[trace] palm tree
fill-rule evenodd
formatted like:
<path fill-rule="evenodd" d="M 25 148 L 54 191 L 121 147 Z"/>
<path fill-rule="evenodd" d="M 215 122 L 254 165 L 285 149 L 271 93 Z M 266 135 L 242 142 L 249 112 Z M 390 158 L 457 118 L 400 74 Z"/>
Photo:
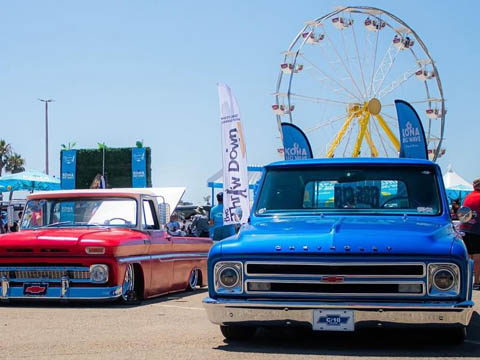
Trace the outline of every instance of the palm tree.
<path fill-rule="evenodd" d="M 2 175 L 2 171 L 5 166 L 6 166 L 8 159 L 12 152 L 11 145 L 6 142 L 5 140 L 1 139 L 0 140 L 0 176 Z"/>
<path fill-rule="evenodd" d="M 8 157 L 5 169 L 10 172 L 13 173 L 17 173 L 25 171 L 24 164 L 25 166 L 25 161 L 21 156 L 21 155 L 17 153 L 13 153 Z"/>

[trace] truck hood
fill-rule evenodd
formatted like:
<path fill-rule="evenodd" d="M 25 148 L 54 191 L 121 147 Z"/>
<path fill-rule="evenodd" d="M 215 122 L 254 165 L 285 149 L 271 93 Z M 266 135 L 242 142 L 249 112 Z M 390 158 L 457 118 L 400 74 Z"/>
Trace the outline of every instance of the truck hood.
<path fill-rule="evenodd" d="M 0 235 L 0 254 L 6 254 L 14 256 L 35 254 L 52 255 L 56 254 L 61 255 L 78 253 L 85 254 L 85 246 L 102 246 L 110 249 L 122 245 L 127 244 L 132 245 L 136 243 L 142 244 L 145 237 L 143 233 L 128 229 L 114 228 L 97 228 L 59 228 L 49 229 L 27 230 L 8 234 Z"/>
<path fill-rule="evenodd" d="M 314 218 L 270 219 L 262 222 L 257 220 L 255 224 L 244 227 L 237 238 L 222 242 L 222 253 L 265 254 L 292 254 L 353 255 L 431 255 L 446 256 L 451 254 L 452 244 L 457 238 L 451 223 L 441 219 L 422 217 L 414 217 L 404 218 L 400 217 L 384 218 L 370 216 L 342 217 L 329 216 L 322 218 Z"/>

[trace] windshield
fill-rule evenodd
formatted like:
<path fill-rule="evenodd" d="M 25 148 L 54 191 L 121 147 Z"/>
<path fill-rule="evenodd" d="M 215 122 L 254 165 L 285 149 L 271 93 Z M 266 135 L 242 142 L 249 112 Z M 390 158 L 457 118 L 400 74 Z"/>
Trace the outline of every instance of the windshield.
<path fill-rule="evenodd" d="M 31 229 L 43 227 L 80 226 L 106 226 L 129 227 L 135 227 L 137 222 L 137 204 L 134 199 L 120 198 L 80 198 L 76 199 L 51 199 L 31 200 L 27 202 L 21 226 L 22 229 Z"/>
<path fill-rule="evenodd" d="M 347 168 L 335 167 L 318 167 L 274 168 L 267 171 L 264 183 L 257 204 L 256 215 L 266 215 L 278 213 L 328 213 L 377 214 L 381 213 L 392 214 L 438 215 L 441 211 L 441 207 L 435 172 L 431 167 L 399 166 L 352 166 Z"/>

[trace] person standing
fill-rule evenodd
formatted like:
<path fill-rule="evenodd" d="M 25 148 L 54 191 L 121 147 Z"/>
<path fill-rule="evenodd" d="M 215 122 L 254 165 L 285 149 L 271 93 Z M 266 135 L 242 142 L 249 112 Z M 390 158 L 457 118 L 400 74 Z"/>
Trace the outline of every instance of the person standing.
<path fill-rule="evenodd" d="M 180 229 L 180 225 L 178 221 L 178 217 L 176 213 L 172 213 L 172 214 L 170 217 L 170 222 L 166 224 L 167 229 L 169 232 L 173 232 Z"/>
<path fill-rule="evenodd" d="M 480 286 L 480 178 L 476 178 L 473 182 L 474 191 L 467 195 L 464 201 L 463 206 L 469 207 L 471 210 L 476 212 L 477 216 L 467 223 L 461 224 L 459 228 L 465 234 L 463 238 L 469 254 L 474 261 L 474 287 L 479 290 Z"/>
<path fill-rule="evenodd" d="M 0 233 L 2 233 L 2 234 L 7 232 L 6 229 L 7 220 L 6 216 L 6 212 L 2 211 L 1 210 L 0 221 Z"/>
<path fill-rule="evenodd" d="M 202 207 L 198 207 L 195 209 L 196 215 L 193 217 L 191 226 L 193 235 L 197 237 L 209 237 L 209 224 L 207 215 L 205 211 Z"/>
<path fill-rule="evenodd" d="M 461 207 L 460 204 L 460 199 L 454 199 L 452 200 L 451 201 L 451 206 L 450 211 L 452 220 L 458 220 L 457 213 L 458 209 Z"/>
<path fill-rule="evenodd" d="M 228 237 L 233 235 L 236 233 L 234 225 L 223 225 L 223 214 L 224 210 L 223 203 L 223 193 L 221 192 L 216 195 L 218 204 L 210 210 L 210 237 L 214 240 L 221 240 Z"/>

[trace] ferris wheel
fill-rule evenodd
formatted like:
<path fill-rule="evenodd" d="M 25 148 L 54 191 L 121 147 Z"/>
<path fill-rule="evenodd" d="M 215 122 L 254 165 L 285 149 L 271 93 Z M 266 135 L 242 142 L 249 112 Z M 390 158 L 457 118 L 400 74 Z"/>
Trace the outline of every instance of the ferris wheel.
<path fill-rule="evenodd" d="M 337 8 L 332 12 L 305 24 L 284 53 L 275 92 L 275 103 L 272 107 L 279 125 L 283 120 L 295 123 L 303 129 L 311 141 L 314 152 L 321 157 L 398 157 L 400 148 L 398 124 L 394 99 L 406 100 L 417 110 L 425 131 L 429 158 L 434 161 L 445 153 L 442 143 L 444 135 L 446 109 L 441 82 L 436 65 L 423 41 L 406 23 L 391 13 L 377 8 L 360 6 Z"/>

